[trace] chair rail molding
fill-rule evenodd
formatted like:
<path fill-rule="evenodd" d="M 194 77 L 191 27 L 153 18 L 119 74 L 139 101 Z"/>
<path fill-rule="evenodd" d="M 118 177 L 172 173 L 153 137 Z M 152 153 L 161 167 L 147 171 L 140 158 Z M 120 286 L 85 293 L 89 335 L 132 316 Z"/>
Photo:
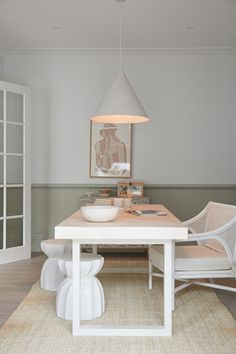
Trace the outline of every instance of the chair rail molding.
<path fill-rule="evenodd" d="M 144 187 L 146 189 L 154 188 L 161 189 L 165 188 L 172 189 L 172 188 L 177 189 L 211 189 L 234 189 L 236 188 L 236 184 L 145 184 Z M 76 184 L 64 183 L 66 184 L 60 183 L 33 183 L 31 188 L 80 188 L 85 189 L 89 188 L 96 189 L 100 188 L 99 189 L 107 187 L 112 188 L 117 188 L 117 184 L 95 184 Z"/>
<path fill-rule="evenodd" d="M 203 55 L 230 55 L 228 54 L 236 55 L 236 47 L 149 47 L 145 48 L 139 47 L 134 48 L 123 48 L 124 55 L 177 55 L 194 55 L 198 54 Z M 43 48 L 33 47 L 29 48 L 25 47 L 20 47 L 16 48 L 10 49 L 4 53 L 7 55 L 119 55 L 119 48 L 113 47 L 115 48 Z"/>

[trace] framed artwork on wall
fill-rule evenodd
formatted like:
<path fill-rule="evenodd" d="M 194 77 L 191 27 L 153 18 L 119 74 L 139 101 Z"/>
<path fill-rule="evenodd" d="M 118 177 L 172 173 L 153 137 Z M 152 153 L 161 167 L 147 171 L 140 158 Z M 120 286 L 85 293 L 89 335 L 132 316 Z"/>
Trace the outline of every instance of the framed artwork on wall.
<path fill-rule="evenodd" d="M 90 177 L 127 178 L 131 178 L 131 149 L 132 129 L 131 124 L 127 124 L 97 123 L 91 122 L 90 129 Z"/>

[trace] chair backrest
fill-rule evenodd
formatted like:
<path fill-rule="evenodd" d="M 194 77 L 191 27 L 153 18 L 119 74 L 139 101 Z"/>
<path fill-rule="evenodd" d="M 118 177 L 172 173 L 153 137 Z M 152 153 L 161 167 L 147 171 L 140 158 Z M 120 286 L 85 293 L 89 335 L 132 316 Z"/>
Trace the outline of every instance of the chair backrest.
<path fill-rule="evenodd" d="M 206 230 L 207 232 L 218 228 L 223 226 L 227 223 L 231 221 L 236 215 L 236 206 L 232 205 L 224 204 L 223 203 L 209 202 L 207 209 L 207 213 Z"/>
<path fill-rule="evenodd" d="M 206 232 L 214 230 L 224 226 L 226 224 L 232 220 L 236 217 L 236 206 L 232 205 L 222 204 L 224 203 L 209 202 L 207 209 Z M 235 254 L 236 244 L 236 226 L 229 229 L 221 233 L 221 235 L 224 239 L 229 247 L 233 258 Z M 220 252 L 224 252 L 224 248 L 218 241 L 210 240 L 205 242 L 205 245 Z"/>

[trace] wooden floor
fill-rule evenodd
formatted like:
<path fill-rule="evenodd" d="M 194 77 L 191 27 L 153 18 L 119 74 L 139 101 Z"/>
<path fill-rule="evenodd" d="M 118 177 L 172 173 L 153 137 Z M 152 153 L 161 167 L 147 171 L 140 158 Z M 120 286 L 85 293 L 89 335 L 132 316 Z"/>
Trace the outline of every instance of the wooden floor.
<path fill-rule="evenodd" d="M 28 293 L 32 286 L 39 278 L 42 265 L 46 257 L 41 254 L 34 254 L 30 260 L 22 261 L 0 266 L 0 327 L 10 316 L 25 297 Z M 216 292 L 221 301 L 222 301 L 236 319 L 236 293 L 225 291 L 217 290 Z M 225 285 L 236 286 L 236 280 L 225 280 L 224 283 Z M 138 260 L 138 256 L 133 258 L 133 256 L 128 259 Z M 104 257 L 111 257 L 110 254 Z"/>
<path fill-rule="evenodd" d="M 0 268 L 0 327 L 7 320 L 17 307 L 20 303 L 26 296 L 34 283 L 38 280 L 40 276 L 40 272 L 46 256 L 40 254 L 36 254 L 38 255 L 33 255 L 31 259 L 23 261 L 11 263 L 7 265 L 1 265 Z"/>

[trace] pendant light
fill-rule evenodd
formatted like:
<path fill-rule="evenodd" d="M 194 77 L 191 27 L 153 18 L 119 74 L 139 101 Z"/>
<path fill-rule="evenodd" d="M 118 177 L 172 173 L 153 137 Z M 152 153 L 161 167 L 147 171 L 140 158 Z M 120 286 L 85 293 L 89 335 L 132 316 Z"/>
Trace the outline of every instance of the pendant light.
<path fill-rule="evenodd" d="M 121 22 L 121 11 L 120 13 L 120 71 L 112 83 L 105 96 L 99 105 L 91 118 L 92 122 L 107 123 L 126 124 L 147 122 L 149 119 L 137 96 L 124 72 L 122 70 L 121 40 L 122 29 Z M 115 0 L 120 3 L 126 0 Z"/>

